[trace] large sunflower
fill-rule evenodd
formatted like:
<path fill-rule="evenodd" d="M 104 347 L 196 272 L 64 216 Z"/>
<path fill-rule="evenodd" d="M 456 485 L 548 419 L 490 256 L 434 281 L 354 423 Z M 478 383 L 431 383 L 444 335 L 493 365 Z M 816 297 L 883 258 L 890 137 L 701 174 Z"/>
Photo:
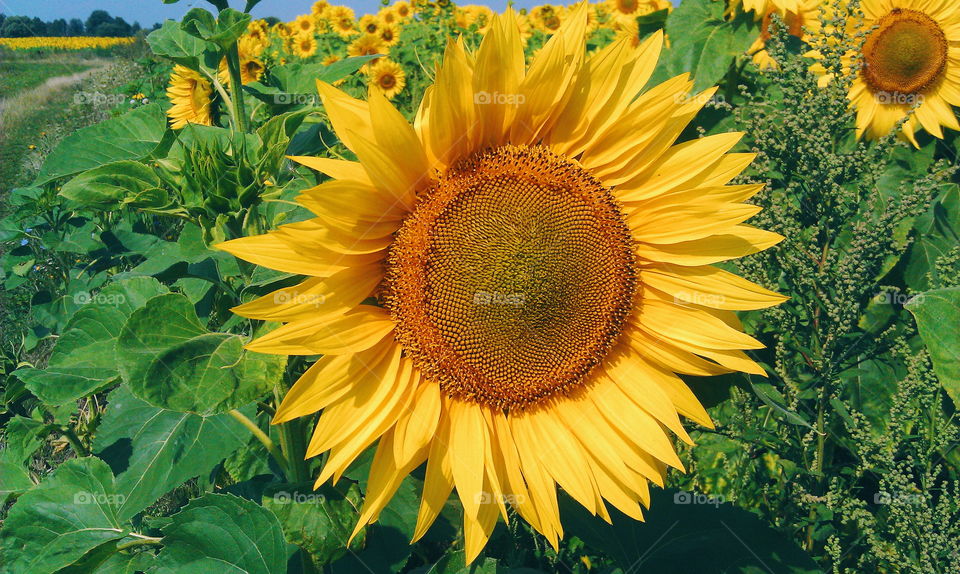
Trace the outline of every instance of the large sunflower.
<path fill-rule="evenodd" d="M 310 277 L 301 284 L 236 307 L 242 317 L 287 323 L 248 345 L 249 350 L 276 354 L 323 355 L 290 390 L 275 415 L 275 423 L 323 411 L 306 454 L 330 453 L 317 483 L 338 479 L 361 452 L 378 440 L 357 532 L 377 518 L 408 472 L 427 462 L 415 540 L 429 528 L 455 487 L 463 508 L 467 560 L 476 558 L 508 504 L 556 546 L 561 532 L 556 485 L 594 513 L 608 518 L 607 503 L 638 519 L 649 500 L 648 482 L 662 485 L 667 467 L 682 468 L 669 433 L 690 442 L 677 414 L 710 426 L 709 416 L 676 373 L 707 375 L 739 370 L 762 375 L 762 369 L 741 351 L 763 346 L 742 332 L 732 311 L 776 305 L 783 298 L 711 264 L 755 253 L 783 238 L 742 223 L 760 209 L 742 202 L 760 190 L 759 185 L 727 185 L 754 156 L 728 153 L 742 134 L 716 135 L 677 145 L 673 143 L 712 92 L 690 96 L 691 82 L 685 74 L 640 93 L 653 72 L 663 40 L 659 33 L 635 48 L 625 38 L 585 58 L 585 5 L 579 5 L 526 70 L 515 15 L 497 16 L 475 55 L 467 54 L 461 42 L 451 42 L 411 126 L 377 89 L 361 102 L 321 82 L 318 89 L 334 130 L 359 161 L 304 157 L 292 158 L 333 178 L 298 198 L 317 217 L 261 235 L 226 242 L 219 247 L 255 264 Z"/>
<path fill-rule="evenodd" d="M 211 106 L 211 98 L 213 90 L 212 84 L 198 72 L 181 65 L 176 65 L 172 71 L 167 91 L 167 95 L 172 105 L 167 114 L 171 121 L 171 128 L 180 129 L 190 123 L 205 125 L 212 125 Z"/>
<path fill-rule="evenodd" d="M 943 138 L 942 126 L 960 130 L 952 105 L 960 107 L 960 4 L 941 0 L 863 0 L 861 5 L 864 15 L 863 28 L 868 31 L 861 54 L 854 56 L 862 62 L 862 68 L 850 89 L 849 98 L 857 110 L 857 133 L 874 139 L 887 135 L 904 117 L 911 116 L 903 127 L 903 135 L 916 145 L 915 132 L 920 127 L 936 137 Z"/>

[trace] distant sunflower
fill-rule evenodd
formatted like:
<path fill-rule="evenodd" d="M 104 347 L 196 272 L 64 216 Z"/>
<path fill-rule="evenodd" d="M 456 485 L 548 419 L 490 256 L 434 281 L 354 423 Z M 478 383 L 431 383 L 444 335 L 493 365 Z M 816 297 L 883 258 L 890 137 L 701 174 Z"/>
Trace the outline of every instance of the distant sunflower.
<path fill-rule="evenodd" d="M 361 17 L 358 23 L 358 27 L 361 33 L 376 35 L 379 33 L 382 23 L 378 17 L 373 15 L 368 14 Z"/>
<path fill-rule="evenodd" d="M 738 8 L 742 8 L 743 12 L 754 12 L 755 18 L 760 19 L 772 11 L 783 13 L 787 12 L 798 13 L 803 0 L 729 0 L 728 4 L 727 13 L 730 15 L 736 14 Z"/>
<path fill-rule="evenodd" d="M 395 14 L 401 19 L 407 19 L 413 17 L 413 12 L 410 3 L 403 0 L 401 0 L 392 4 L 392 8 Z"/>
<path fill-rule="evenodd" d="M 198 72 L 181 65 L 176 65 L 172 72 L 167 91 L 167 95 L 172 105 L 167 114 L 171 120 L 171 128 L 180 129 L 190 123 L 205 125 L 212 125 L 211 104 L 211 98 L 213 90 L 211 83 Z"/>
<path fill-rule="evenodd" d="M 383 43 L 383 45 L 389 48 L 399 43 L 400 39 L 400 32 L 398 27 L 394 24 L 388 24 L 384 23 L 377 34 Z"/>
<path fill-rule="evenodd" d="M 313 34 L 315 33 L 316 23 L 314 19 L 311 15 L 302 15 L 297 17 L 290 27 L 296 35 L 302 35 Z"/>
<path fill-rule="evenodd" d="M 370 85 L 379 88 L 388 99 L 392 99 L 402 91 L 406 84 L 406 77 L 403 68 L 397 63 L 385 58 L 381 58 L 366 70 L 370 81 Z"/>
<path fill-rule="evenodd" d="M 368 34 L 363 34 L 348 45 L 347 49 L 348 55 L 353 57 L 370 55 L 383 54 L 387 53 L 387 48 L 379 36 Z"/>
<path fill-rule="evenodd" d="M 350 38 L 358 33 L 355 24 L 355 19 L 353 10 L 348 7 L 342 6 L 332 6 L 328 12 L 328 17 L 332 30 L 342 38 Z"/>
<path fill-rule="evenodd" d="M 530 21 L 534 27 L 543 32 L 551 34 L 559 30 L 562 24 L 562 7 L 545 4 L 532 8 L 529 14 Z"/>
<path fill-rule="evenodd" d="M 663 484 L 667 466 L 682 468 L 669 433 L 691 442 L 677 414 L 710 426 L 706 411 L 676 373 L 708 375 L 739 370 L 761 375 L 764 371 L 741 351 L 763 346 L 742 332 L 733 311 L 774 306 L 784 298 L 712 265 L 774 246 L 782 237 L 742 223 L 760 209 L 742 202 L 761 190 L 761 185 L 727 185 L 752 161 L 753 154 L 728 154 L 743 134 L 721 134 L 672 145 L 713 91 L 690 97 L 691 82 L 685 74 L 642 92 L 654 70 L 663 39 L 659 32 L 635 49 L 622 39 L 586 58 L 586 6 L 581 4 L 527 70 L 513 13 L 497 17 L 474 55 L 452 40 L 411 126 L 377 89 L 361 102 L 322 82 L 318 88 L 333 129 L 359 161 L 308 157 L 292 158 L 333 178 L 297 199 L 317 217 L 266 234 L 225 242 L 218 247 L 255 264 L 311 277 L 301 284 L 236 307 L 239 316 L 287 323 L 246 346 L 254 352 L 322 356 L 287 393 L 273 420 L 279 423 L 323 410 L 306 454 L 330 453 L 316 484 L 340 477 L 357 456 L 379 439 L 356 532 L 376 520 L 407 474 L 426 462 L 423 494 L 414 539 L 424 536 L 455 488 L 463 508 L 466 560 L 474 561 L 509 504 L 556 547 L 562 534 L 556 489 L 558 485 L 591 512 L 609 520 L 608 503 L 638 520 L 650 500 L 649 483 Z"/>
<path fill-rule="evenodd" d="M 631 20 L 635 23 L 635 18 L 665 9 L 672 9 L 672 3 L 668 0 L 606 0 L 606 11 L 613 16 L 616 21 Z"/>
<path fill-rule="evenodd" d="M 312 57 L 316 52 L 318 45 L 316 38 L 311 34 L 306 34 L 302 35 L 298 35 L 292 39 L 291 51 L 298 57 L 302 59 L 306 59 Z"/>
<path fill-rule="evenodd" d="M 956 130 L 960 128 L 952 106 L 960 106 L 960 4 L 941 0 L 863 0 L 861 6 L 864 13 L 864 29 L 869 31 L 860 54 L 856 55 L 863 66 L 852 86 L 848 96 L 857 111 L 857 133 L 875 139 L 886 135 L 916 106 L 915 111 L 903 127 L 903 135 L 916 145 L 915 133 L 920 127 L 937 138 L 943 138 L 942 126 Z"/>

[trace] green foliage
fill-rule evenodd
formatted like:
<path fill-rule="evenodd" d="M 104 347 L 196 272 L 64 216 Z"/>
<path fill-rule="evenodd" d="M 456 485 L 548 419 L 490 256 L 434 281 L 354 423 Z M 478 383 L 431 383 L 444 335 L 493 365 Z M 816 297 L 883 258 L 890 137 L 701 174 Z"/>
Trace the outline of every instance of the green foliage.
<path fill-rule="evenodd" d="M 10 573 L 58 572 L 460 573 L 619 572 L 952 572 L 960 571 L 960 519 L 957 325 L 960 266 L 960 192 L 956 177 L 960 137 L 939 141 L 921 134 L 918 150 L 890 137 L 875 143 L 857 140 L 839 57 L 863 39 L 845 37 L 842 12 L 821 44 L 806 47 L 774 25 L 767 47 L 780 68 L 760 73 L 743 54 L 762 30 L 751 14 L 730 15 L 724 1 L 692 0 L 636 19 L 638 40 L 663 28 L 670 39 L 652 81 L 689 73 L 698 91 L 720 84 L 718 101 L 708 105 L 682 139 L 736 130 L 746 134 L 738 150 L 759 154 L 744 182 L 765 182 L 767 190 L 753 200 L 765 208 L 750 224 L 786 235 L 782 245 L 727 267 L 791 298 L 774 309 L 739 314 L 749 332 L 768 346 L 752 355 L 771 375 L 687 378 L 718 424 L 716 430 L 690 429 L 698 446 L 680 448 L 688 474 L 670 476 L 671 490 L 654 490 L 643 524 L 615 512 L 610 525 L 561 496 L 566 537 L 556 551 L 517 516 L 495 528 L 484 556 L 465 564 L 460 502 L 451 496 L 433 528 L 413 546 L 424 469 L 405 478 L 377 520 L 349 540 L 363 504 L 372 452 L 365 453 L 336 485 L 312 485 L 322 460 L 304 460 L 314 416 L 271 426 L 279 402 L 313 359 L 248 353 L 243 344 L 275 327 L 232 314 L 234 307 L 294 283 L 296 276 L 254 267 L 212 247 L 225 240 L 254 235 L 309 216 L 291 200 L 324 178 L 287 160 L 288 155 L 353 156 L 336 138 L 315 93 L 317 79 L 361 97 L 367 87 L 359 72 L 372 57 L 281 63 L 268 53 L 267 73 L 257 82 L 238 83 L 237 41 L 251 18 L 217 0 L 217 14 L 194 7 L 181 22 L 168 21 L 146 39 L 158 61 L 144 64 L 157 103 L 139 106 L 65 138 L 47 157 L 32 186 L 14 189 L 6 199 L 12 212 L 0 222 L 0 281 L 29 300 L 28 328 L 0 351 L 4 372 L 0 495 L 8 505 L 0 539 L 0 560 Z M 401 43 L 389 52 L 407 69 L 407 89 L 393 100 L 403 115 L 412 118 L 451 32 L 476 48 L 480 27 L 458 28 L 451 6 L 438 4 L 402 28 Z M 214 125 L 169 129 L 161 88 L 173 63 L 197 71 L 213 84 Z M 820 88 L 804 51 L 818 48 L 835 81 Z M 587 38 L 591 50 L 607 45 L 613 32 L 602 28 Z M 541 49 L 548 36 L 539 30 L 527 38 L 527 53 Z M 345 41 L 330 33 L 320 39 L 344 47 Z"/>

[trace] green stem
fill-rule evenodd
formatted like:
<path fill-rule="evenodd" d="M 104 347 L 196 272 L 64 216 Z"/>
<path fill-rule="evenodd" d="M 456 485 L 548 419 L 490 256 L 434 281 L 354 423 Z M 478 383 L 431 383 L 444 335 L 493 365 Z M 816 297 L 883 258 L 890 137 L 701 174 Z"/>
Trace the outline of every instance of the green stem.
<path fill-rule="evenodd" d="M 239 54 L 236 41 L 229 48 L 226 55 L 228 68 L 230 79 L 230 90 L 236 118 L 238 131 L 247 133 L 248 125 L 242 89 Z"/>
<path fill-rule="evenodd" d="M 132 541 L 117 545 L 116 550 L 119 551 L 127 549 L 133 547 L 144 545 L 148 545 L 152 544 L 157 545 L 162 544 L 162 539 L 157 537 L 143 537 Z"/>
<path fill-rule="evenodd" d="M 289 464 L 283 453 L 275 444 L 266 433 L 259 428 L 256 424 L 238 410 L 235 409 L 228 412 L 230 415 L 248 429 L 265 447 L 274 458 L 285 474 L 289 473 Z"/>

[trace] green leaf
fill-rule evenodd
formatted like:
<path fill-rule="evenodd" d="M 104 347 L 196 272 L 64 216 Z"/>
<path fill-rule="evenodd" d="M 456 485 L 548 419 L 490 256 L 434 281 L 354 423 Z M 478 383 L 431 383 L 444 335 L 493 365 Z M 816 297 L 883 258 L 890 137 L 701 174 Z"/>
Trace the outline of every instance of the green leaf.
<path fill-rule="evenodd" d="M 211 44 L 184 31 L 178 22 L 171 20 L 166 20 L 160 29 L 154 31 L 147 37 L 147 41 L 153 53 L 195 70 L 198 70 L 205 52 L 214 48 Z"/>
<path fill-rule="evenodd" d="M 152 169 L 138 162 L 127 160 L 107 164 L 79 174 L 64 185 L 59 194 L 84 206 L 105 209 L 116 208 L 128 198 L 134 199 L 137 195 L 146 193 L 160 186 L 160 179 Z"/>
<path fill-rule="evenodd" d="M 270 511 L 250 501 L 230 495 L 210 494 L 191 501 L 181 512 L 173 515 L 171 523 L 163 528 L 163 547 L 157 558 L 155 574 L 208 574 L 212 572 L 232 572 L 254 574 L 279 574 L 286 572 L 287 550 L 280 524 Z"/>
<path fill-rule="evenodd" d="M 115 491 L 114 478 L 106 464 L 97 458 L 88 457 L 69 460 L 56 469 L 47 479 L 20 497 L 10 510 L 0 533 L 0 555 L 9 572 L 29 574 L 57 571 L 79 560 L 89 551 L 106 543 L 124 538 L 127 532 L 117 511 L 123 497 Z"/>
<path fill-rule="evenodd" d="M 37 450 L 42 446 L 43 442 L 39 435 L 45 430 L 46 426 L 38 421 L 20 416 L 15 416 L 7 422 L 4 428 L 3 447 L 0 451 L 0 476 L 4 477 L 0 485 L 0 504 L 4 503 L 9 495 L 22 492 L 31 488 L 34 484 L 29 472 L 25 465 Z"/>
<path fill-rule="evenodd" d="M 199 8 L 193 8 L 185 15 L 181 24 L 181 29 L 192 36 L 214 43 L 225 49 L 243 35 L 251 21 L 251 16 L 230 8 L 223 8 L 216 18 L 206 10 Z"/>
<path fill-rule="evenodd" d="M 953 400 L 956 405 L 960 406 L 960 320 L 960 286 L 924 292 L 917 295 L 905 306 L 915 317 L 921 337 L 926 345 L 932 361 L 934 370 L 947 393 Z"/>
<path fill-rule="evenodd" d="M 84 292 L 74 295 L 73 300 L 81 306 L 67 323 L 53 350 L 46 368 L 42 370 L 30 367 L 19 369 L 13 373 L 26 384 L 27 388 L 48 405 L 61 405 L 71 403 L 114 381 L 118 375 L 115 347 L 117 338 L 128 318 L 150 298 L 168 292 L 167 288 L 153 278 L 133 278 L 112 283 L 94 295 Z"/>
<path fill-rule="evenodd" d="M 790 410 L 784 403 L 783 399 L 770 383 L 764 382 L 755 383 L 751 380 L 750 385 L 757 397 L 788 423 L 795 425 L 802 426 L 809 429 L 813 428 L 810 423 L 797 413 Z"/>
<path fill-rule="evenodd" d="M 281 484 L 270 487 L 264 494 L 262 500 L 263 506 L 273 512 L 280 521 L 286 540 L 307 551 L 317 565 L 325 564 L 337 560 L 348 552 L 348 541 L 359 516 L 359 509 L 362 503 L 358 487 L 353 483 L 344 494 L 329 485 L 315 492 L 311 484 Z M 361 532 L 349 546 L 354 552 L 363 544 L 364 537 Z"/>
<path fill-rule="evenodd" d="M 148 156 L 159 146 L 167 127 L 164 112 L 158 104 L 148 104 L 120 116 L 80 130 L 66 138 L 50 153 L 33 185 L 39 186 L 61 177 L 72 175 L 109 163 L 122 160 L 139 160 Z"/>
<path fill-rule="evenodd" d="M 230 333 L 211 333 L 201 324 L 192 304 L 185 296 L 175 293 L 154 298 L 132 315 L 124 326 L 117 342 L 117 355 L 120 372 L 134 394 L 157 407 L 183 412 L 191 412 L 204 415 L 224 412 L 250 402 L 270 390 L 282 373 L 286 357 L 243 351 L 244 338 Z"/>
<path fill-rule="evenodd" d="M 292 96 L 316 95 L 317 80 L 329 83 L 342 79 L 356 72 L 367 62 L 378 57 L 374 56 L 361 56 L 345 58 L 329 65 L 314 63 L 305 64 L 297 62 L 273 68 L 270 73 L 280 84 L 282 92 L 275 94 L 273 104 L 287 104 L 304 103 L 301 99 Z"/>
<path fill-rule="evenodd" d="M 687 72 L 691 72 L 695 92 L 714 86 L 727 72 L 736 57 L 744 53 L 749 47 L 758 33 L 751 18 L 742 14 L 733 20 L 727 20 L 724 16 L 725 2 L 712 0 L 685 0 L 673 10 L 667 21 L 665 30 L 671 41 L 671 46 L 664 53 L 659 64 L 656 79 L 663 80 Z"/>
<path fill-rule="evenodd" d="M 615 510 L 611 511 L 612 525 L 593 515 L 567 496 L 561 497 L 561 513 L 565 531 L 581 539 L 589 546 L 600 550 L 619 564 L 626 572 L 677 572 L 680 564 L 683 572 L 723 572 L 727 574 L 773 572 L 780 574 L 809 574 L 822 572 L 810 556 L 804 553 L 789 536 L 773 530 L 752 513 L 724 502 L 719 498 L 698 493 L 670 490 L 653 490 L 651 494 L 650 510 L 644 513 L 646 522 L 636 521 Z"/>
<path fill-rule="evenodd" d="M 94 451 L 110 464 L 117 476 L 116 489 L 126 497 L 118 512 L 121 519 L 128 519 L 157 500 L 161 496 L 191 478 L 206 473 L 223 459 L 248 441 L 249 433 L 241 424 L 228 415 L 202 416 L 159 409 L 133 396 L 127 387 L 121 386 L 109 395 L 107 411 L 94 440 Z"/>

